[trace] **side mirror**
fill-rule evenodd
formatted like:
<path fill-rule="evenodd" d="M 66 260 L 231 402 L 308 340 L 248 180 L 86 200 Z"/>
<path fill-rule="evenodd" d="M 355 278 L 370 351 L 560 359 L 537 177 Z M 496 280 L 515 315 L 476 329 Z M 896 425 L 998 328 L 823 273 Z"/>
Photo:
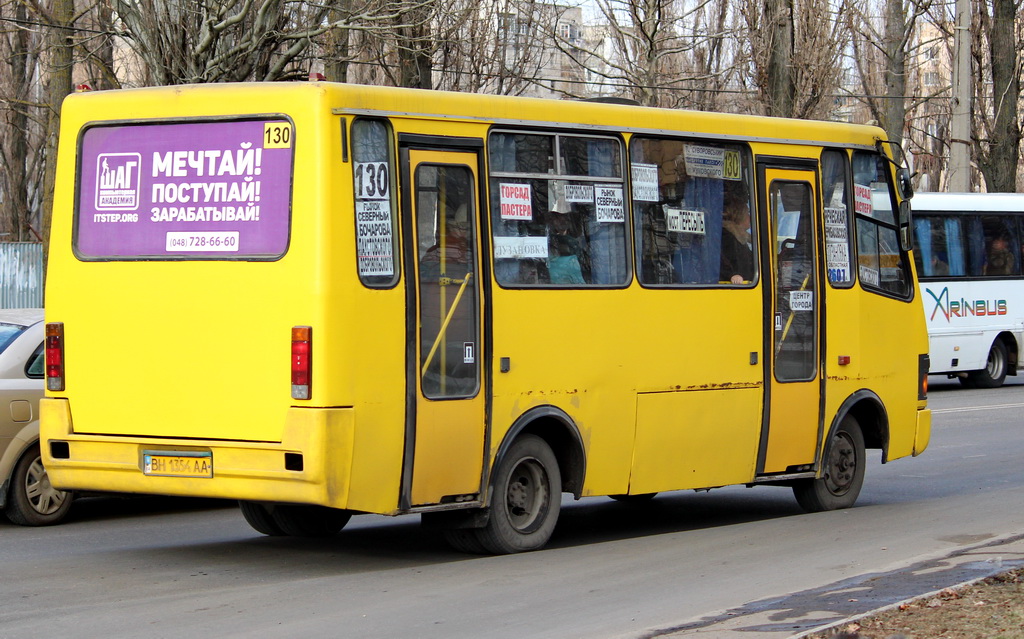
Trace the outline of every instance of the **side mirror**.
<path fill-rule="evenodd" d="M 909 199 L 905 199 L 900 203 L 899 210 L 899 239 L 901 251 L 911 251 L 913 239 L 912 234 L 912 213 Z M 912 187 L 910 191 L 912 195 Z"/>
<path fill-rule="evenodd" d="M 897 169 L 896 176 L 898 192 L 902 200 L 908 200 L 912 198 L 914 193 L 910 172 L 907 168 L 902 167 Z"/>

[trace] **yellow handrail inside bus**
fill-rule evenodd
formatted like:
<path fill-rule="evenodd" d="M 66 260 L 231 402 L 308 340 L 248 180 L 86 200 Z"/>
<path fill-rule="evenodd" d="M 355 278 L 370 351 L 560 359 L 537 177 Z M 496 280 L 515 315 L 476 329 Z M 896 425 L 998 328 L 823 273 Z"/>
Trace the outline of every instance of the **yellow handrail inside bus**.
<path fill-rule="evenodd" d="M 451 320 L 465 290 L 467 285 L 470 281 L 472 273 L 468 272 L 463 280 L 459 280 L 444 278 L 439 282 L 443 286 L 456 283 L 460 283 L 461 285 L 452 304 L 438 332 L 438 334 L 427 356 L 422 368 L 421 375 L 425 375 L 428 367 L 432 361 L 441 341 L 444 337 L 448 326 Z"/>
<path fill-rule="evenodd" d="M 791 326 L 793 319 L 795 315 L 795 311 L 791 310 L 783 330 L 783 333 L 776 347 L 776 355 L 780 352 L 782 345 L 785 341 Z M 810 274 L 809 272 L 805 277 L 805 278 L 801 286 L 798 290 L 805 290 L 809 280 Z"/>

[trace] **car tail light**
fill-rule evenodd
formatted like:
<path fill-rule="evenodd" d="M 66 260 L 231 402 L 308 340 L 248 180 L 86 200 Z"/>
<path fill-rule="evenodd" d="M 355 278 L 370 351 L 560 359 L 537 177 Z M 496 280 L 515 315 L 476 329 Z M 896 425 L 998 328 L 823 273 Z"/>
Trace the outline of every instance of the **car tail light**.
<path fill-rule="evenodd" d="M 311 399 L 311 326 L 296 326 L 292 328 L 291 349 L 291 395 L 293 399 Z"/>
<path fill-rule="evenodd" d="M 63 391 L 65 387 L 63 323 L 47 323 L 45 332 L 46 366 L 47 389 L 53 391 Z"/>

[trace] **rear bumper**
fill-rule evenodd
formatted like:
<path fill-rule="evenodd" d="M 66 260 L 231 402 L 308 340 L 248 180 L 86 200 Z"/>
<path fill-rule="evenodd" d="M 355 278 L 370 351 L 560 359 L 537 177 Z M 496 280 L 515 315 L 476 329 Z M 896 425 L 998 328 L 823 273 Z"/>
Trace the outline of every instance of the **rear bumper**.
<path fill-rule="evenodd" d="M 96 435 L 75 432 L 68 399 L 45 398 L 40 401 L 41 441 L 43 460 L 52 484 L 63 489 L 201 497 L 325 505 L 336 508 L 348 508 L 354 430 L 354 411 L 349 408 L 288 408 L 281 442 L 255 442 Z M 209 452 L 212 457 L 213 477 L 174 477 L 146 475 L 143 471 L 143 451 Z M 291 461 L 286 468 L 286 453 Z M 54 447 L 60 456 L 53 457 Z"/>
<path fill-rule="evenodd" d="M 929 446 L 931 431 L 931 409 L 924 408 L 917 411 L 917 424 L 916 428 L 913 452 L 913 457 L 921 454 Z"/>

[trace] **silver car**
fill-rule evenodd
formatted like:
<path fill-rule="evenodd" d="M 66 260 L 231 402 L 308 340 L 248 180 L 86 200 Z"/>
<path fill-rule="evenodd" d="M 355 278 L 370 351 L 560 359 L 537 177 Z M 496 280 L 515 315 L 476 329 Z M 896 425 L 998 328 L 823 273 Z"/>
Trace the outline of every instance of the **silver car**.
<path fill-rule="evenodd" d="M 39 309 L 0 310 L 0 507 L 12 522 L 23 525 L 36 526 L 56 524 L 66 516 L 72 501 L 71 493 L 55 489 L 51 484 L 41 460 L 39 441 L 39 399 L 44 395 L 45 361 L 43 310 Z"/>

